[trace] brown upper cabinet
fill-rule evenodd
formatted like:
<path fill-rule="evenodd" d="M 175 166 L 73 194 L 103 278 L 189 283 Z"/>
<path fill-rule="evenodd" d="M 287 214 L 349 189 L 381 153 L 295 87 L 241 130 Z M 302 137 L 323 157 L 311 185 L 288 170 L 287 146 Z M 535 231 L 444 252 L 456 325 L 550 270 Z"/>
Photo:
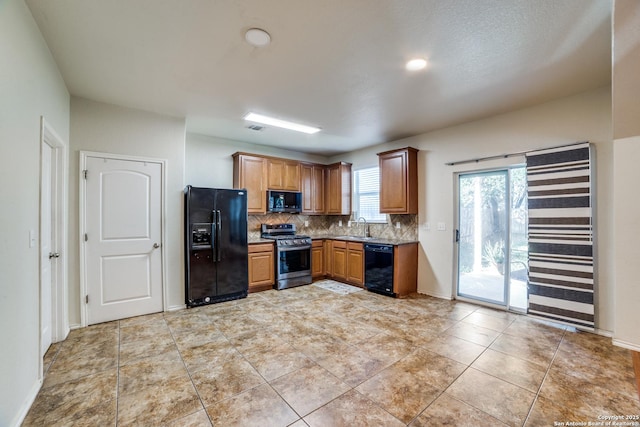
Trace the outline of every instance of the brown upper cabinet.
<path fill-rule="evenodd" d="M 266 201 L 267 179 L 267 159 L 262 157 L 252 155 L 243 153 L 236 153 L 232 155 L 234 160 L 233 171 L 233 188 L 243 188 L 247 190 L 247 205 L 249 214 L 262 214 L 266 213 L 267 205 Z"/>
<path fill-rule="evenodd" d="M 338 215 L 351 215 L 352 184 L 351 173 L 351 163 L 339 162 L 327 166 L 326 169 L 325 185 L 326 199 L 326 213 Z"/>
<path fill-rule="evenodd" d="M 418 214 L 418 187 L 417 164 L 417 154 L 419 150 L 410 147 L 379 153 L 378 154 L 379 159 L 380 181 L 380 212 L 392 214 Z"/>
<path fill-rule="evenodd" d="M 271 158 L 267 158 L 268 170 L 268 189 L 275 190 L 296 191 L 300 191 L 300 163 L 297 161 L 285 159 Z"/>
<path fill-rule="evenodd" d="M 300 189 L 302 193 L 302 213 L 307 214 L 325 214 L 325 182 L 325 165 L 306 163 L 300 163 Z"/>
<path fill-rule="evenodd" d="M 267 211 L 266 190 L 301 191 L 303 200 L 302 214 L 318 214 L 351 215 L 351 209 L 352 186 L 351 179 L 351 164 L 343 162 L 327 165 L 302 162 L 293 160 L 238 152 L 232 155 L 234 160 L 233 181 L 234 188 L 245 188 L 248 193 L 248 214 L 265 214 Z"/>

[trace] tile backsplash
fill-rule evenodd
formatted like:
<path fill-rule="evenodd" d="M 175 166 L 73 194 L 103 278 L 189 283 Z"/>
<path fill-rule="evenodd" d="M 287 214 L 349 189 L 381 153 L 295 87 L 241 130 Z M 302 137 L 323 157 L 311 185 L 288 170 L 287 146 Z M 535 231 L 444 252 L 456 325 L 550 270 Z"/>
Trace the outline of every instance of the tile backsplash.
<path fill-rule="evenodd" d="M 357 227 L 355 221 L 350 222 L 352 227 L 348 227 L 350 216 L 322 215 L 309 215 L 278 213 L 277 214 L 255 215 L 248 215 L 248 239 L 256 239 L 260 237 L 260 227 L 262 223 L 292 223 L 296 225 L 297 233 L 306 235 L 315 236 L 331 235 L 335 236 L 342 235 L 361 235 L 362 231 L 361 227 Z M 374 223 L 369 225 L 370 236 L 387 239 L 418 240 L 418 215 L 387 215 L 387 224 Z M 342 226 L 339 226 L 339 221 L 342 221 Z M 309 226 L 304 226 L 307 221 Z"/>

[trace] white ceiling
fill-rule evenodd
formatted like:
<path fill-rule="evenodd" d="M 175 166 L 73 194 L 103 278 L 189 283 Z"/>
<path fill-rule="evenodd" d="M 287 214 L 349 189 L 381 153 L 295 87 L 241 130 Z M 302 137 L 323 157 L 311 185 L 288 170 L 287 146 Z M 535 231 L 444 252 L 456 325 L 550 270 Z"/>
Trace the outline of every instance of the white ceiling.
<path fill-rule="evenodd" d="M 71 94 L 89 99 L 186 118 L 187 131 L 312 153 L 331 155 L 493 115 L 610 84 L 611 64 L 611 1 L 605 0 L 105 0 L 26 0 L 53 54 Z M 271 128 L 258 132 L 247 129 L 242 118 L 249 110 L 323 128 L 322 132 L 312 136 Z M 273 42 L 265 48 L 254 48 L 244 41 L 245 30 L 257 26 L 269 32 Z M 424 72 L 410 73 L 404 70 L 404 62 L 415 56 L 427 57 L 429 64 Z"/>

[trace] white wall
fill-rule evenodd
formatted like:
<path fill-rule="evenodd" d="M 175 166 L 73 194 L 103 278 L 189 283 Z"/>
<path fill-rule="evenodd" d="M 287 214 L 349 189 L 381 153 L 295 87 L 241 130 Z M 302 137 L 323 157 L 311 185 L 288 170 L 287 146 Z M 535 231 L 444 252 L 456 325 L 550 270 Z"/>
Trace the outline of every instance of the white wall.
<path fill-rule="evenodd" d="M 322 156 L 313 155 L 243 142 L 189 133 L 186 137 L 185 185 L 189 185 L 213 188 L 232 188 L 233 180 L 233 163 L 232 154 L 239 151 L 244 152 L 321 163 L 327 163 L 328 159 Z"/>
<path fill-rule="evenodd" d="M 49 51 L 27 7 L 22 0 L 0 0 L 0 57 L 2 61 L 0 68 L 0 228 L 0 389 L 0 426 L 16 425 L 25 414 L 39 387 L 39 267 L 38 244 L 29 248 L 29 230 L 39 230 L 40 117 L 44 116 L 64 141 L 68 141 L 69 129 L 69 94 Z"/>
<path fill-rule="evenodd" d="M 171 117 L 97 102 L 72 96 L 71 101 L 70 143 L 69 214 L 69 245 L 71 259 L 79 260 L 78 200 L 79 192 L 79 151 L 90 151 L 166 159 L 166 234 L 164 247 L 167 273 L 165 286 L 169 289 L 165 309 L 184 305 L 183 235 L 182 230 L 183 208 L 183 193 L 185 138 L 185 119 Z M 81 304 L 79 273 L 79 266 L 76 262 L 69 270 L 69 292 L 70 324 L 76 326 L 81 324 L 80 308 Z"/>
<path fill-rule="evenodd" d="M 640 2 L 636 0 L 615 0 L 613 11 L 613 69 L 612 73 L 613 101 L 613 139 L 625 138 L 640 135 L 640 88 L 638 81 L 638 74 L 640 70 Z"/>
<path fill-rule="evenodd" d="M 614 45 L 613 72 L 613 113 L 614 135 L 614 201 L 613 208 L 615 212 L 615 266 L 616 282 L 614 343 L 640 352 L 640 328 L 638 328 L 638 307 L 640 307 L 640 290 L 637 266 L 640 255 L 640 224 L 638 220 L 640 213 L 639 192 L 637 188 L 640 178 L 640 169 L 637 164 L 640 156 L 640 84 L 638 77 L 640 73 L 640 3 L 636 0 L 616 0 L 614 4 L 613 31 Z"/>
<path fill-rule="evenodd" d="M 616 140 L 614 144 L 614 180 L 616 184 L 614 188 L 615 210 L 615 271 L 617 288 L 615 302 L 615 322 L 614 343 L 640 352 L 640 334 L 638 313 L 640 309 L 640 288 L 638 270 L 638 262 L 640 258 L 640 223 L 639 219 L 640 207 L 640 192 L 637 187 L 640 182 L 640 169 L 637 164 L 640 157 L 640 136 Z"/>
<path fill-rule="evenodd" d="M 517 152 L 584 141 L 596 143 L 596 162 L 597 234 L 599 253 L 597 261 L 598 274 L 597 309 L 597 327 L 605 331 L 613 331 L 614 272 L 613 267 L 613 214 L 611 210 L 613 188 L 612 175 L 611 90 L 607 87 L 525 109 L 369 148 L 334 158 L 352 162 L 356 167 L 377 162 L 376 153 L 400 147 L 411 146 L 419 149 L 419 221 L 420 225 L 419 292 L 435 296 L 449 298 L 453 296 L 454 262 L 453 230 L 454 226 L 454 172 L 495 167 L 499 165 L 524 163 L 524 158 L 511 158 L 451 167 L 444 164 L 452 161 Z M 447 231 L 443 232 L 434 230 L 436 222 L 446 222 Z M 430 231 L 423 228 L 426 221 L 432 225 Z"/>

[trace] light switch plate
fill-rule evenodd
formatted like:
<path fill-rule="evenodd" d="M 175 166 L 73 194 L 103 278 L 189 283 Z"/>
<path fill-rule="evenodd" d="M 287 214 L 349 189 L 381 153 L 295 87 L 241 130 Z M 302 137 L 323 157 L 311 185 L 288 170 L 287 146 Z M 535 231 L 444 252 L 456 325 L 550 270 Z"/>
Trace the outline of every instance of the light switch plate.
<path fill-rule="evenodd" d="M 304 226 L 307 227 L 309 226 L 309 221 L 305 220 L 304 222 Z"/>
<path fill-rule="evenodd" d="M 445 231 L 446 229 L 446 224 L 443 222 L 438 222 L 437 225 L 437 230 L 440 231 Z"/>
<path fill-rule="evenodd" d="M 401 224 L 400 222 L 396 222 L 396 228 L 399 229 L 401 228 Z"/>
<path fill-rule="evenodd" d="M 342 225 L 342 220 L 339 220 L 338 222 L 338 226 L 341 227 L 342 227 L 343 223 Z"/>

